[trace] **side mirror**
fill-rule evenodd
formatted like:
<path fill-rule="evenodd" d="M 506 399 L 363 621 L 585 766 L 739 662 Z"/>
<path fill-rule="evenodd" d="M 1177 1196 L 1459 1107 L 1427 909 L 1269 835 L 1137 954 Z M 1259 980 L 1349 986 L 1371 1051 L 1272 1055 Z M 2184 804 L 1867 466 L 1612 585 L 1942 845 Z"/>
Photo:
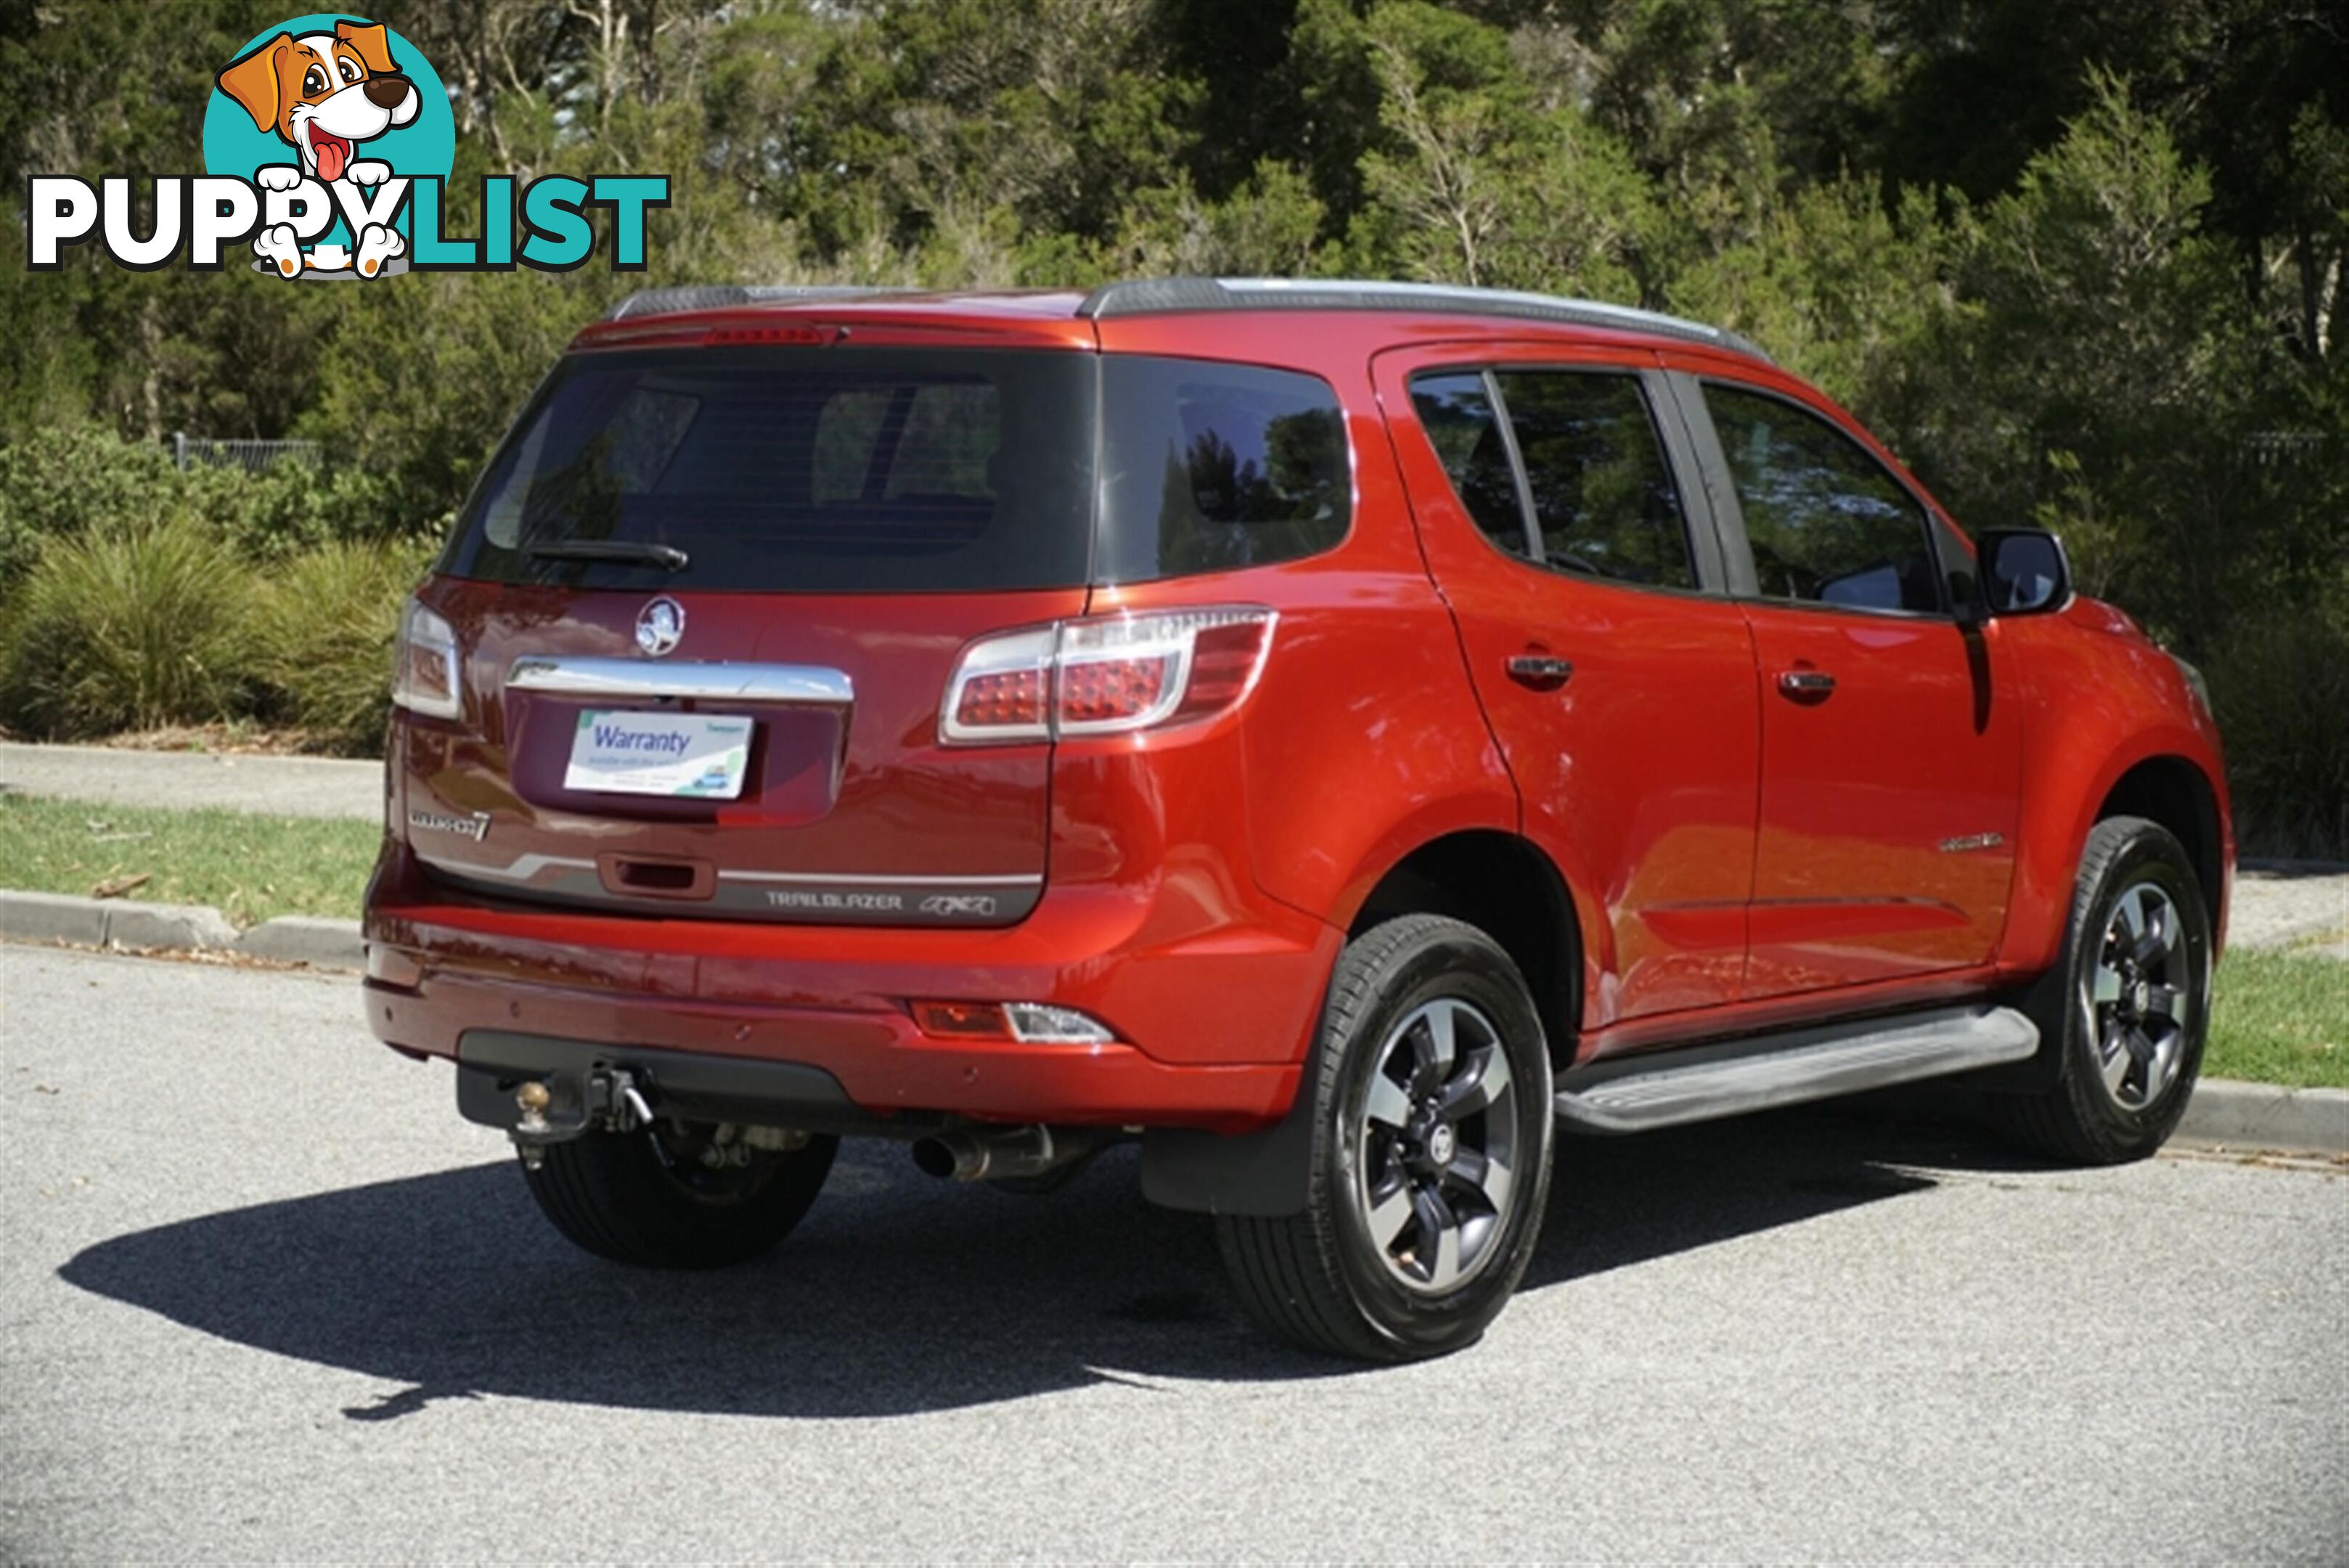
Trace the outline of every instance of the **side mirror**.
<path fill-rule="evenodd" d="M 1988 530 L 1979 538 L 1978 557 L 1982 595 L 1989 615 L 2006 616 L 2044 613 L 2063 607 L 2072 592 L 2068 562 L 2060 541 L 2052 534 L 2036 529 Z"/>

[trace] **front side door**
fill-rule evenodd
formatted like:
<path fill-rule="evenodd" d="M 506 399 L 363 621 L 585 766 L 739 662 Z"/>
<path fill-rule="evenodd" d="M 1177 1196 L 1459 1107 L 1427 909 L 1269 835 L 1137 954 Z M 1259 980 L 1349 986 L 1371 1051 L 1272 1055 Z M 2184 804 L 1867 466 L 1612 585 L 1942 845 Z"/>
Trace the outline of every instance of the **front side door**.
<path fill-rule="evenodd" d="M 1754 827 L 1758 707 L 1750 634 L 1739 607 L 1719 596 L 1721 556 L 1669 389 L 1652 355 L 1627 352 L 1561 367 L 1557 345 L 1510 349 L 1480 343 L 1472 349 L 1423 347 L 1381 355 L 1373 368 L 1433 573 L 1454 612 L 1478 696 L 1523 798 L 1524 832 L 1564 870 L 1583 909 L 1587 1026 L 1733 1001 L 1740 992 Z"/>
<path fill-rule="evenodd" d="M 1715 483 L 1729 567 L 1751 623 L 1762 683 L 1761 793 L 1745 994 L 1754 999 L 1887 980 L 1990 962 L 2002 935 L 2012 873 L 2020 769 L 2020 715 L 1996 682 L 1995 629 L 1962 624 L 1951 607 L 1951 575 L 1969 568 L 1962 546 L 1910 488 L 1837 421 L 1784 389 L 1678 375 L 1671 380 Z"/>

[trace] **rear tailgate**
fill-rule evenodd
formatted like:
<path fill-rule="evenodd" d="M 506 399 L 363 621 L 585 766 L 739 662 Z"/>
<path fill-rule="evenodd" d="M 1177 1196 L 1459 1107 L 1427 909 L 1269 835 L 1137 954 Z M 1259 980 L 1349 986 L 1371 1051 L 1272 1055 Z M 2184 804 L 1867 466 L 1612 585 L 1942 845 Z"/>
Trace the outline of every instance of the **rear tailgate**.
<path fill-rule="evenodd" d="M 508 435 L 420 604 L 460 666 L 458 709 L 410 702 L 402 716 L 406 834 L 417 857 L 440 876 L 509 898 L 688 917 L 877 924 L 995 926 L 1019 920 L 1041 896 L 1049 827 L 1050 743 L 940 744 L 938 715 L 958 652 L 975 637 L 1082 613 L 1092 551 L 1095 356 L 1068 348 L 843 347 L 845 330 L 813 346 L 663 347 L 572 355 Z"/>
<path fill-rule="evenodd" d="M 1041 896 L 1049 826 L 1049 744 L 951 748 L 937 743 L 937 711 L 957 651 L 973 636 L 1079 612 L 1081 588 L 999 595 L 790 598 L 720 594 L 667 596 L 685 614 L 679 649 L 665 660 L 629 658 L 647 595 L 533 589 L 443 579 L 425 597 L 456 629 L 466 671 L 467 713 L 457 724 L 411 722 L 407 739 L 407 827 L 411 848 L 434 871 L 492 893 L 646 912 L 784 920 L 994 926 L 1019 919 Z M 607 775 L 573 773 L 574 757 L 593 752 L 595 725 L 658 732 L 692 718 L 749 721 L 746 765 L 733 800 L 600 789 Z"/>

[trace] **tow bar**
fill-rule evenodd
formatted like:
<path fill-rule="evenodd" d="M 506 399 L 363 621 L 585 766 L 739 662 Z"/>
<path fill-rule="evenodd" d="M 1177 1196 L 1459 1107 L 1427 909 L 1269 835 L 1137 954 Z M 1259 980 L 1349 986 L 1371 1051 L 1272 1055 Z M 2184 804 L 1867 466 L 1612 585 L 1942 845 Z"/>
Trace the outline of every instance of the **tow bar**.
<path fill-rule="evenodd" d="M 635 1078 L 626 1068 L 598 1068 L 573 1080 L 578 1092 L 557 1095 L 557 1088 L 570 1089 L 564 1075 L 523 1081 L 515 1091 L 514 1100 L 521 1116 L 509 1134 L 525 1167 L 534 1171 L 543 1166 L 545 1147 L 578 1138 L 597 1128 L 626 1134 L 651 1124 L 655 1117 Z"/>

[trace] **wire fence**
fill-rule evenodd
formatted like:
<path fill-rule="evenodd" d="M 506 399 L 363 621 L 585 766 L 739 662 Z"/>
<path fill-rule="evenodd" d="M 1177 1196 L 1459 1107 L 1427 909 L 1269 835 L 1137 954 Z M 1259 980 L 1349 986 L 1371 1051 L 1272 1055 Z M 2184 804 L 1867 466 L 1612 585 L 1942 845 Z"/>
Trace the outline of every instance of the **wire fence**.
<path fill-rule="evenodd" d="M 2254 432 L 2248 440 L 2254 461 L 2264 466 L 2296 463 L 2319 458 L 2329 443 L 2329 431 L 2272 431 Z"/>
<path fill-rule="evenodd" d="M 176 431 L 169 440 L 175 465 L 183 472 L 192 466 L 235 467 L 258 473 L 283 461 L 316 468 L 323 462 L 323 443 L 312 441 L 202 438 Z"/>

